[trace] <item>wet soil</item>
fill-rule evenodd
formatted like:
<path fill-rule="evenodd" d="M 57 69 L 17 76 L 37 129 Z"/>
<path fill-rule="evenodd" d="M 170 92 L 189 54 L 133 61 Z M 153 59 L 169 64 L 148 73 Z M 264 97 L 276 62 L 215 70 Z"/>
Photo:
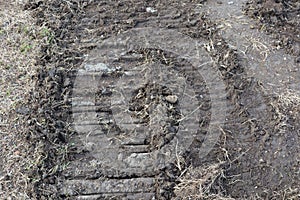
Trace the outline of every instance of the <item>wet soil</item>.
<path fill-rule="evenodd" d="M 39 170 L 32 172 L 31 177 L 36 186 L 36 192 L 31 196 L 42 199 L 181 199 L 174 190 L 185 170 L 191 167 L 199 168 L 217 164 L 222 170 L 222 174 L 217 175 L 207 191 L 207 194 L 236 199 L 299 199 L 299 169 L 300 161 L 299 136 L 300 132 L 299 115 L 299 88 L 298 37 L 299 10 L 297 1 L 282 1 L 271 8 L 270 1 L 249 2 L 243 1 L 144 1 L 55 1 L 37 1 L 27 4 L 25 8 L 32 11 L 37 24 L 46 28 L 48 35 L 48 44 L 44 46 L 37 64 L 41 66 L 36 82 L 36 91 L 33 91 L 29 102 L 32 111 L 28 117 L 30 129 L 27 139 L 34 145 L 36 141 L 44 141 L 45 158 Z M 96 65 L 91 58 L 99 52 L 108 53 L 100 48 L 99 44 L 128 31 L 148 27 L 163 28 L 176 31 L 202 44 L 203 59 L 212 63 L 208 68 L 216 70 L 221 78 L 227 97 L 220 100 L 220 105 L 226 105 L 225 122 L 214 120 L 214 98 L 219 94 L 213 92 L 205 74 L 195 75 L 191 64 L 177 55 L 159 48 L 134 48 L 120 59 L 112 63 L 112 67 L 89 71 L 100 83 L 86 92 L 86 84 L 79 92 L 75 90 L 78 72 L 88 65 Z M 162 72 L 176 83 L 180 83 L 181 78 L 185 78 L 197 98 L 189 100 L 197 106 L 197 131 L 186 138 L 176 136 L 184 142 L 179 159 L 174 137 L 181 128 L 181 119 L 185 106 L 176 90 L 157 84 L 140 84 L 137 79 L 149 78 L 137 74 L 118 82 L 119 78 L 128 74 L 134 74 L 135 70 L 145 71 L 150 65 L 179 72 L 177 77 L 166 71 Z M 203 157 L 201 147 L 205 138 L 208 134 L 209 123 L 218 124 L 221 134 L 217 143 L 207 156 Z M 248 16 L 242 12 L 246 5 L 250 16 L 263 16 L 261 22 L 283 42 L 287 37 L 290 43 L 280 42 L 280 49 L 273 45 L 274 37 L 267 34 Z M 130 115 L 119 115 L 119 100 L 124 98 L 113 92 L 122 90 L 128 93 L 128 108 Z M 146 127 L 136 131 L 134 136 L 125 132 L 126 128 L 131 129 L 138 124 Z M 153 104 L 158 111 L 155 118 L 149 118 L 149 110 Z M 74 106 L 74 97 L 85 96 L 85 99 Z M 82 81 L 89 86 L 91 78 L 83 74 Z M 289 29 L 281 22 L 282 26 L 276 26 L 282 20 L 289 20 Z M 151 154 L 157 156 L 156 160 L 146 156 Z M 176 165 L 176 160 L 184 160 L 181 165 Z M 116 146 L 109 147 L 106 140 Z M 134 118 L 134 123 L 124 123 Z M 87 123 L 75 123 L 86 119 Z M 145 66 L 136 69 L 131 66 Z M 161 124 L 162 115 L 165 122 Z M 187 122 L 192 125 L 194 120 Z"/>

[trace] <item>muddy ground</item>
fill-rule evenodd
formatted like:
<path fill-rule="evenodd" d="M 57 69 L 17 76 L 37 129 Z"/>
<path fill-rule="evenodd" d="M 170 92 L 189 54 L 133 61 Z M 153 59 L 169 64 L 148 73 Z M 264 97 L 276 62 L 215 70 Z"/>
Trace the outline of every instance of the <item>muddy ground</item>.
<path fill-rule="evenodd" d="M 300 199 L 300 156 L 299 142 L 300 130 L 300 116 L 299 27 L 300 5 L 296 0 L 228 1 L 194 1 L 190 0 L 176 1 L 104 1 L 100 0 L 36 1 L 25 4 L 24 9 L 31 12 L 37 25 L 43 27 L 46 38 L 36 63 L 39 67 L 35 89 L 22 108 L 27 111 L 18 113 L 26 119 L 28 126 L 24 139 L 33 146 L 43 143 L 38 164 L 34 168 L 24 170 L 35 190 L 28 193 L 30 198 L 43 199 Z M 136 168 L 136 171 L 122 169 L 123 162 L 106 159 L 102 151 L 114 151 L 105 147 L 88 147 L 81 141 L 91 133 L 79 133 L 74 126 L 74 99 L 77 73 L 87 62 L 88 55 L 94 55 L 102 42 L 134 29 L 147 27 L 164 28 L 168 30 L 174 30 L 203 44 L 203 51 L 212 64 L 211 68 L 217 71 L 224 86 L 226 96 L 220 105 L 226 105 L 225 121 L 218 124 L 220 135 L 216 144 L 207 156 L 201 157 L 201 145 L 209 132 L 208 128 L 213 116 L 213 93 L 209 88 L 205 74 L 195 76 L 189 63 L 183 59 L 177 59 L 176 55 L 158 48 L 152 49 L 132 49 L 125 58 L 117 61 L 113 73 L 102 74 L 105 80 L 96 90 L 94 110 L 97 114 L 95 123 L 101 125 L 101 134 L 112 135 L 116 138 L 121 135 L 122 131 L 119 125 L 110 121 L 118 116 L 110 104 L 113 100 L 113 88 L 120 87 L 116 83 L 119 77 L 131 70 L 130 66 L 165 66 L 181 73 L 195 91 L 196 98 L 199 103 L 199 125 L 188 148 L 165 167 L 149 166 L 154 171 Z M 175 94 L 167 88 L 154 84 L 147 84 L 131 93 L 129 109 L 134 117 L 147 126 L 152 123 L 159 125 L 154 127 L 140 144 L 141 150 L 123 149 L 124 155 L 132 150 L 135 154 L 158 151 L 171 143 L 180 126 L 182 110 Z M 148 112 L 153 102 L 159 106 L 168 123 L 152 122 Z M 92 136 L 91 145 L 101 141 L 96 133 Z M 106 162 L 98 164 L 97 158 Z M 82 114 L 88 110 L 77 111 Z M 168 131 L 158 132 L 162 128 Z M 172 108 L 164 111 L 164 107 Z"/>

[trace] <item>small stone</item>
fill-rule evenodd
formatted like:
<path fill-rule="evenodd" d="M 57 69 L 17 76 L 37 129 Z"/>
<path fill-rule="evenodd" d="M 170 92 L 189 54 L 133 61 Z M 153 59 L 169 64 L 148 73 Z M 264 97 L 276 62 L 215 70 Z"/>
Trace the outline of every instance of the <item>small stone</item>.
<path fill-rule="evenodd" d="M 26 107 L 21 106 L 21 107 L 16 108 L 16 110 L 15 110 L 17 114 L 26 115 L 28 115 L 30 113 L 30 109 Z"/>
<path fill-rule="evenodd" d="M 102 95 L 108 95 L 112 94 L 112 93 L 110 89 L 104 88 L 101 92 Z"/>
<path fill-rule="evenodd" d="M 164 189 L 160 189 L 159 192 L 161 194 L 165 193 L 165 190 Z"/>
<path fill-rule="evenodd" d="M 157 10 L 151 7 L 147 7 L 146 10 L 146 12 L 150 13 L 154 13 L 158 11 Z"/>
<path fill-rule="evenodd" d="M 70 78 L 66 78 L 64 82 L 64 87 L 67 87 L 71 85 L 71 81 Z"/>
<path fill-rule="evenodd" d="M 55 76 L 56 72 L 56 70 L 52 68 L 52 70 L 51 68 L 48 72 L 48 75 L 52 78 Z"/>
<path fill-rule="evenodd" d="M 198 20 L 193 20 L 189 22 L 191 26 L 195 26 L 198 22 Z"/>
<path fill-rule="evenodd" d="M 22 153 L 18 150 L 14 152 L 14 155 L 18 156 Z"/>
<path fill-rule="evenodd" d="M 174 104 L 178 101 L 178 97 L 175 95 L 170 95 L 166 96 L 166 101 L 170 103 Z"/>

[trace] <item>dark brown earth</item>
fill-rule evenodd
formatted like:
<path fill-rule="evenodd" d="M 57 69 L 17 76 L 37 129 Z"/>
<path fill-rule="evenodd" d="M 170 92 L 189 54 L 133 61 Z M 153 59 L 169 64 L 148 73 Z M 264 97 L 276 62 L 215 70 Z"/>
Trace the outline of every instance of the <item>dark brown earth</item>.
<path fill-rule="evenodd" d="M 299 16 L 300 9 L 300 5 L 299 1 L 295 0 L 284 1 L 268 0 L 264 1 L 254 0 L 247 3 L 245 9 L 247 14 L 252 17 L 256 19 L 260 22 L 260 29 L 270 34 L 275 38 L 274 43 L 278 48 L 285 48 L 287 52 L 296 56 L 297 56 L 296 61 L 299 62 L 300 56 L 300 28 L 299 30 L 300 22 L 300 14 Z"/>
<path fill-rule="evenodd" d="M 62 1 L 36 1 L 26 4 L 25 9 L 30 10 L 35 18 L 37 25 L 45 27 L 45 31 L 48 35 L 47 44 L 43 48 L 37 64 L 41 66 L 36 81 L 36 89 L 28 100 L 29 114 L 25 114 L 28 120 L 29 130 L 26 140 L 35 146 L 39 140 L 44 144 L 44 160 L 30 176 L 36 187 L 31 198 L 44 199 L 227 199 L 299 199 L 300 189 L 299 171 L 300 163 L 299 137 L 300 133 L 299 62 L 299 3 L 295 1 L 253 1 L 249 2 L 223 1 L 139 1 L 112 1 L 80 0 Z M 96 92 L 92 111 L 97 113 L 94 124 L 101 127 L 100 133 L 118 138 L 123 133 L 121 125 L 113 122 L 113 118 L 118 116 L 109 102 L 114 102 L 113 89 L 121 86 L 116 84 L 117 80 L 134 66 L 164 66 L 181 74 L 193 89 L 199 106 L 199 125 L 188 148 L 169 163 L 166 159 L 155 165 L 151 163 L 146 170 L 138 167 L 134 160 L 135 171 L 125 167 L 122 158 L 105 160 L 108 156 L 114 157 L 113 152 L 118 150 L 107 148 L 96 131 L 86 133 L 74 128 L 74 113 L 89 113 L 85 109 L 74 112 L 74 97 L 80 93 L 73 89 L 76 85 L 76 75 L 83 65 L 91 61 L 91 55 L 99 52 L 99 44 L 132 29 L 145 27 L 163 28 L 176 31 L 203 44 L 203 51 L 212 64 L 208 67 L 217 70 L 225 86 L 226 98 L 221 100 L 222 105 L 226 105 L 226 120 L 218 124 L 221 135 L 212 151 L 203 158 L 200 150 L 212 119 L 212 109 L 214 92 L 210 91 L 204 74 L 195 75 L 190 63 L 171 52 L 167 52 L 157 47 L 153 49 L 133 49 L 115 63 L 113 73 L 103 73 L 98 79 L 106 81 L 93 88 Z M 159 84 L 147 84 L 138 88 L 131 94 L 129 108 L 132 117 L 147 127 L 151 123 L 155 124 L 150 131 L 144 129 L 138 134 L 149 133 L 142 141 L 135 137 L 140 149 L 135 149 L 129 141 L 124 145 L 121 153 L 139 156 L 146 152 L 164 151 L 164 146 L 173 145 L 172 141 L 180 126 L 183 102 L 169 99 L 176 94 Z M 224 29 L 225 20 L 221 16 L 225 9 L 231 10 L 230 16 L 242 15 L 242 18 L 229 18 L 232 27 L 237 26 L 240 32 L 244 25 L 257 33 L 263 39 L 245 51 L 241 48 L 245 41 L 236 36 L 233 29 Z M 159 105 L 168 123 L 153 122 L 149 116 L 149 108 L 152 104 Z M 280 48 L 263 49 L 268 54 L 259 54 L 252 49 L 264 44 L 273 46 L 274 42 Z M 193 180 L 205 180 L 191 189 L 189 184 L 184 185 L 184 177 Z M 287 74 L 283 68 L 273 69 L 273 64 L 285 65 L 283 57 L 291 64 L 286 66 L 289 70 Z M 261 57 L 261 61 L 268 61 L 266 65 L 260 65 L 254 70 L 250 64 Z M 278 74 L 277 79 L 258 73 L 270 68 L 270 74 Z M 249 16 L 260 19 L 257 24 L 252 22 Z M 82 141 L 91 135 L 88 141 L 90 148 Z M 246 9 L 248 16 L 242 14 L 243 9 Z M 244 24 L 233 20 L 243 19 Z M 196 190 L 199 185 L 206 190 Z M 153 8 L 157 11 L 149 12 L 148 8 Z M 288 77 L 289 81 L 284 82 L 284 77 Z M 275 60 L 267 60 L 274 55 Z M 264 31 L 273 34 L 267 36 Z M 286 54 L 279 49 L 286 49 Z M 163 110 L 164 106 L 172 109 Z M 279 82 L 275 86 L 272 81 Z M 125 142 L 129 136 L 125 135 Z M 156 131 L 162 128 L 162 132 Z"/>

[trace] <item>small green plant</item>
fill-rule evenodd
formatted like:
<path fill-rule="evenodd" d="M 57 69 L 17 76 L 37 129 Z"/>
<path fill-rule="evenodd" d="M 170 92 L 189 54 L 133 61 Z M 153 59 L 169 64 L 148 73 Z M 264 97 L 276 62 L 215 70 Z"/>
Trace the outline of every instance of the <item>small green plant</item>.
<path fill-rule="evenodd" d="M 8 89 L 6 92 L 6 94 L 8 97 L 11 96 L 11 90 Z"/>
<path fill-rule="evenodd" d="M 0 36 L 4 34 L 6 32 L 4 30 L 0 28 Z"/>
<path fill-rule="evenodd" d="M 51 33 L 49 29 L 47 28 L 42 28 L 41 33 L 41 35 L 45 37 L 46 36 L 52 35 L 51 34 Z"/>
<path fill-rule="evenodd" d="M 0 68 L 2 69 L 9 70 L 11 67 L 11 65 L 9 65 L 1 61 L 0 62 Z"/>
<path fill-rule="evenodd" d="M 20 51 L 23 53 L 25 53 L 32 49 L 33 47 L 31 44 L 23 43 L 20 48 Z"/>
<path fill-rule="evenodd" d="M 5 68 L 7 70 L 11 69 L 12 66 L 10 65 L 5 65 L 4 69 Z M 1 65 L 1 64 L 0 63 L 0 65 Z"/>
<path fill-rule="evenodd" d="M 48 39 L 46 40 L 48 44 L 52 42 L 54 38 L 54 36 L 52 32 L 47 28 L 43 27 L 45 28 L 42 28 L 41 32 L 40 30 L 40 34 L 43 38 L 44 37 Z"/>
<path fill-rule="evenodd" d="M 24 25 L 20 25 L 18 28 L 18 32 L 21 33 L 25 33 L 26 35 L 30 34 L 31 30 L 29 26 Z"/>

